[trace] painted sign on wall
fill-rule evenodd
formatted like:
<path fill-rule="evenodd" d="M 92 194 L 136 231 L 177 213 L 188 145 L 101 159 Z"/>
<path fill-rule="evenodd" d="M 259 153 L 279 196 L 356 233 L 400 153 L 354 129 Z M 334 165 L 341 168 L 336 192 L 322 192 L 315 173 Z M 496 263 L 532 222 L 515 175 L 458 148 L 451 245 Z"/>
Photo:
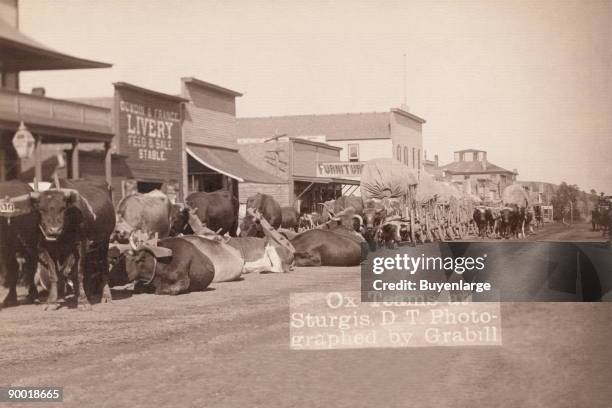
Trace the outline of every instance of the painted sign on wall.
<path fill-rule="evenodd" d="M 360 178 L 362 173 L 365 162 L 317 162 L 317 177 L 355 178 Z"/>
<path fill-rule="evenodd" d="M 126 161 L 132 177 L 139 182 L 163 184 L 175 180 L 182 180 L 182 105 L 183 99 L 170 95 L 163 94 L 124 83 L 115 83 L 115 107 L 114 111 L 116 135 L 115 143 L 118 147 L 118 153 L 126 156 Z"/>
<path fill-rule="evenodd" d="M 127 146 L 137 152 L 137 156 L 139 160 L 168 161 L 168 152 L 173 150 L 179 140 L 180 134 L 180 110 L 172 111 L 146 104 L 130 102 L 125 100 L 119 100 L 119 113 L 123 119 L 122 123 L 125 125 L 125 134 Z"/>

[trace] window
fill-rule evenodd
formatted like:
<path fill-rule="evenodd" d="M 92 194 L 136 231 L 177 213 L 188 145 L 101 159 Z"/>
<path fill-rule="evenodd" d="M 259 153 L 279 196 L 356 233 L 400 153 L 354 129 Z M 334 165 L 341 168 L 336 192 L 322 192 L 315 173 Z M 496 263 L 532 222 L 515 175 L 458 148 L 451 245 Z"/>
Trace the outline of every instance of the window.
<path fill-rule="evenodd" d="M 348 147 L 348 158 L 349 162 L 358 162 L 359 160 L 359 145 L 357 144 L 349 144 Z"/>
<path fill-rule="evenodd" d="M 416 160 L 416 156 L 415 158 L 416 153 L 416 149 L 414 148 L 412 148 L 412 167 L 415 168 Z"/>
<path fill-rule="evenodd" d="M 396 157 L 398 161 L 401 161 L 401 146 L 399 145 L 398 144 L 397 149 Z"/>
<path fill-rule="evenodd" d="M 421 167 L 421 149 L 418 149 L 418 157 L 417 155 L 418 160 L 418 164 L 417 168 L 420 169 Z"/>
<path fill-rule="evenodd" d="M 404 163 L 407 167 L 409 165 L 408 148 L 406 147 L 404 147 Z"/>

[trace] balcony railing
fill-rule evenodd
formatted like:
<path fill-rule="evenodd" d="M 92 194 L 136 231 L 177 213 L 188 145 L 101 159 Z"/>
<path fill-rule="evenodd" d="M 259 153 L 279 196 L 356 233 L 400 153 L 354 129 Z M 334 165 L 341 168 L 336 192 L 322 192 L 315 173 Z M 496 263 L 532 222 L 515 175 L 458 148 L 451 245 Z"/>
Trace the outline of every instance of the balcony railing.
<path fill-rule="evenodd" d="M 19 120 L 27 120 L 36 122 L 38 118 L 45 124 L 55 121 L 62 123 L 78 125 L 85 125 L 89 127 L 95 127 L 110 131 L 112 125 L 111 110 L 107 108 L 93 106 L 71 101 L 49 98 L 36 95 L 21 93 L 4 89 L 0 89 L 0 116 L 8 116 L 17 118 Z"/>

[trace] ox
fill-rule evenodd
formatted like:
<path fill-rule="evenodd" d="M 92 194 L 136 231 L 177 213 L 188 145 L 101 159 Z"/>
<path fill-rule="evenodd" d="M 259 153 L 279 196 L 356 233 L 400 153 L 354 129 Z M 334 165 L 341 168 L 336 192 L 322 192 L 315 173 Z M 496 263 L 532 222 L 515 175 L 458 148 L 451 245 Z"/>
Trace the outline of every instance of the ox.
<path fill-rule="evenodd" d="M 287 272 L 293 264 L 293 249 L 290 245 L 275 241 L 271 238 L 241 237 L 233 237 L 225 238 L 220 236 L 203 225 L 196 215 L 190 214 L 189 219 L 189 223 L 190 227 L 198 236 L 224 243 L 237 250 L 244 262 L 243 273 L 256 272 Z M 263 226 L 259 223 L 259 224 L 263 231 Z"/>
<path fill-rule="evenodd" d="M 316 227 L 324 223 L 325 221 L 322 215 L 316 212 L 306 213 L 301 216 L 299 220 L 299 228 L 304 229 L 311 229 Z"/>
<path fill-rule="evenodd" d="M 365 242 L 361 236 L 353 231 L 340 226 L 330 230 L 322 229 L 314 229 L 302 232 L 292 239 L 291 242 L 295 249 L 295 264 L 298 266 L 355 266 L 360 264 L 367 254 L 365 247 Z"/>
<path fill-rule="evenodd" d="M 189 195 L 185 201 L 188 207 L 194 209 L 199 220 L 212 230 L 217 231 L 222 235 L 228 232 L 230 236 L 235 237 L 238 225 L 238 211 L 239 205 L 238 201 L 229 191 L 223 190 L 219 190 L 214 192 L 196 192 Z"/>
<path fill-rule="evenodd" d="M 370 200 L 365 203 L 365 207 L 363 211 L 364 227 L 365 228 L 364 235 L 366 241 L 370 243 L 370 245 L 374 244 L 379 240 L 380 230 L 387 215 L 387 211 L 382 203 L 374 200 Z"/>
<path fill-rule="evenodd" d="M 63 276 L 72 275 L 79 310 L 87 310 L 91 308 L 87 295 L 94 296 L 101 292 L 101 302 L 111 302 L 111 293 L 108 284 L 108 249 L 110 237 L 114 230 L 115 224 L 114 211 L 110 195 L 110 190 L 106 184 L 96 184 L 86 180 L 61 180 L 57 189 L 30 193 L 29 200 L 34 210 L 41 215 L 39 225 L 43 238 L 40 243 L 42 266 L 48 270 L 51 276 L 47 308 L 58 308 L 58 288 L 63 290 Z M 90 291 L 86 295 L 85 286 L 86 281 L 91 284 Z M 60 279 L 61 285 L 57 286 Z"/>
<path fill-rule="evenodd" d="M 156 234 L 161 238 L 168 237 L 170 230 L 170 216 L 172 204 L 166 195 L 157 189 L 145 194 L 141 193 L 132 194 L 122 199 L 117 206 L 115 230 L 112 239 L 118 242 L 126 243 L 133 232 L 138 230 L 144 232 L 150 237 Z"/>
<path fill-rule="evenodd" d="M 0 276 L 5 277 L 5 285 L 10 289 L 2 304 L 6 307 L 18 305 L 16 287 L 19 278 L 19 269 L 23 271 L 28 289 L 27 301 L 32 302 L 37 299 L 37 291 L 33 281 L 38 259 L 39 223 L 40 218 L 38 212 L 20 213 L 9 218 L 0 217 Z M 28 197 L 32 189 L 25 183 L 18 181 L 0 182 L 0 199 L 8 197 L 15 198 L 20 201 L 22 197 Z"/>
<path fill-rule="evenodd" d="M 473 219 L 478 229 L 478 235 L 483 238 L 489 235 L 489 233 L 494 231 L 495 218 L 492 209 L 480 206 L 476 207 L 473 213 Z"/>
<path fill-rule="evenodd" d="M 154 288 L 154 293 L 161 295 L 177 295 L 183 292 L 204 290 L 210 285 L 215 275 L 215 268 L 212 260 L 196 247 L 196 245 L 183 238 L 175 237 L 162 240 L 156 245 L 145 245 L 126 254 L 125 267 L 128 281 L 137 281 L 146 287 L 150 285 Z"/>
<path fill-rule="evenodd" d="M 246 208 L 252 209 L 261 214 L 266 221 L 270 224 L 272 228 L 277 229 L 281 226 L 282 220 L 282 211 L 279 204 L 272 196 L 264 194 L 258 193 L 247 199 Z"/>
<path fill-rule="evenodd" d="M 286 207 L 281 207 L 281 214 L 282 216 L 281 227 L 285 229 L 292 229 L 296 232 L 298 232 L 298 225 L 299 213 L 293 207 L 289 206 L 284 206 Z"/>

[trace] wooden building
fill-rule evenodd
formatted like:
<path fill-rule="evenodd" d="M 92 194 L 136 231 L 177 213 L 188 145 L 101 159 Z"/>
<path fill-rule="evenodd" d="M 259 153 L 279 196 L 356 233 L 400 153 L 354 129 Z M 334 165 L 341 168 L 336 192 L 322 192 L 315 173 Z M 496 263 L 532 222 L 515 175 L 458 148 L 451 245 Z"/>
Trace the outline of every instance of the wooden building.
<path fill-rule="evenodd" d="M 318 203 L 339 197 L 342 193 L 343 187 L 348 186 L 355 188 L 359 185 L 359 181 L 354 179 L 321 176 L 319 167 L 319 163 L 340 161 L 340 154 L 341 148 L 327 144 L 298 138 L 288 138 L 284 137 L 262 142 L 249 143 L 243 142 L 239 143 L 241 155 L 247 159 L 252 165 L 283 180 L 283 185 L 268 186 L 263 192 L 272 195 L 283 206 L 293 206 L 301 212 L 307 212 L 316 211 Z M 263 186 L 246 182 L 240 184 L 240 197 L 247 197 L 257 192 Z"/>
<path fill-rule="evenodd" d="M 22 122 L 35 139 L 34 155 L 30 160 L 33 169 L 32 173 L 39 181 L 43 180 L 43 150 L 52 146 L 58 146 L 56 150 L 69 145 L 72 168 L 71 176 L 79 178 L 79 159 L 80 145 L 84 143 L 95 143 L 101 151 L 100 161 L 103 165 L 102 175 L 110 182 L 111 160 L 111 143 L 113 136 L 110 109 L 77 102 L 47 97 L 44 88 L 34 88 L 30 94 L 20 92 L 19 76 L 20 72 L 29 71 L 104 68 L 112 66 L 108 64 L 67 55 L 48 48 L 19 31 L 17 1 L 2 1 L 0 9 L 0 181 L 15 179 L 28 167 L 28 161 L 19 158 L 12 144 L 13 138 Z"/>
<path fill-rule="evenodd" d="M 261 143 L 277 135 L 282 135 L 279 140 L 298 139 L 321 143 L 339 149 L 336 154 L 321 158 L 314 167 L 319 177 L 340 178 L 358 182 L 361 176 L 361 170 L 366 161 L 378 158 L 394 158 L 419 172 L 423 165 L 422 161 L 423 143 L 422 128 L 425 120 L 405 110 L 393 108 L 386 112 L 331 114 L 242 118 L 238 118 L 238 139 L 240 143 L 249 144 Z M 359 193 L 358 189 L 345 182 L 343 189 L 343 194 Z"/>
<path fill-rule="evenodd" d="M 513 171 L 507 170 L 488 161 L 486 151 L 474 149 L 467 149 L 454 152 L 454 161 L 448 164 L 438 167 L 442 174 L 442 179 L 452 182 L 462 191 L 468 194 L 477 196 L 483 200 L 495 201 L 501 199 L 501 194 L 505 187 L 515 182 L 518 174 L 516 170 Z"/>

